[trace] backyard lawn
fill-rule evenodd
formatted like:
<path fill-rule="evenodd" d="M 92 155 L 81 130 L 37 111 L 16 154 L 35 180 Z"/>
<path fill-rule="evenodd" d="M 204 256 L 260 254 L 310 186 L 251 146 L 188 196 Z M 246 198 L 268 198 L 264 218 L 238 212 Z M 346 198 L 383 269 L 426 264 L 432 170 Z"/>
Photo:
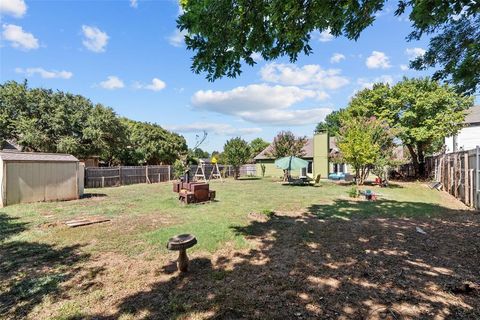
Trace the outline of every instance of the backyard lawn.
<path fill-rule="evenodd" d="M 420 183 L 397 183 L 388 188 L 364 187 L 382 193 L 378 201 L 370 202 L 348 198 L 350 186 L 323 181 L 320 186 L 286 186 L 270 180 L 250 178 L 238 181 L 213 182 L 210 187 L 217 191 L 217 202 L 185 206 L 180 204 L 170 184 L 142 184 L 116 188 L 88 189 L 86 197 L 78 201 L 16 205 L 0 209 L 0 319 L 240 319 L 245 318 L 268 319 L 376 319 L 388 314 L 393 319 L 480 319 L 480 215 L 466 209 L 461 203 L 444 193 L 432 190 Z M 167 238 L 180 233 L 194 233 L 199 243 L 189 250 L 191 271 L 181 276 L 174 265 L 178 253 L 166 250 Z M 109 222 L 74 228 L 65 227 L 66 220 L 88 216 L 110 218 Z"/>

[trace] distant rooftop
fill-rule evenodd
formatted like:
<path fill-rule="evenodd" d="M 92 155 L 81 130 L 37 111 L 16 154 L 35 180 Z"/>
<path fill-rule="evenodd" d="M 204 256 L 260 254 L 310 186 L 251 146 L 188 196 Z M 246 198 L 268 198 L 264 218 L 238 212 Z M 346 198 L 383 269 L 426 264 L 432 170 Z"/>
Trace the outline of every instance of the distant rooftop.
<path fill-rule="evenodd" d="M 78 159 L 71 155 L 66 154 L 52 153 L 46 153 L 26 152 L 4 151 L 0 151 L 0 159 L 4 161 L 30 161 L 53 162 L 78 162 Z"/>
<path fill-rule="evenodd" d="M 302 150 L 304 154 L 305 155 L 301 158 L 312 158 L 314 157 L 313 146 L 313 139 L 309 138 L 306 143 Z M 253 159 L 256 160 L 262 160 L 273 159 L 272 157 L 268 155 L 271 152 L 272 148 L 273 148 L 271 144 L 268 146 Z M 336 142 L 336 138 L 334 137 L 330 137 L 329 140 L 330 147 L 330 151 L 338 151 L 337 149 Z"/>
<path fill-rule="evenodd" d="M 465 119 L 464 123 L 467 124 L 473 125 L 474 124 L 480 125 L 480 104 L 479 106 L 475 106 L 469 109 L 465 118 Z"/>

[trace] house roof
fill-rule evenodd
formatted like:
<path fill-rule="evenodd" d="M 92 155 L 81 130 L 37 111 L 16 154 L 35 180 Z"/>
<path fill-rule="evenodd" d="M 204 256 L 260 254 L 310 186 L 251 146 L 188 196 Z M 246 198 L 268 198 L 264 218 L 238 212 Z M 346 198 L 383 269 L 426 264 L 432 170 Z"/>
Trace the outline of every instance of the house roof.
<path fill-rule="evenodd" d="M 306 143 L 302 150 L 304 154 L 305 155 L 301 158 L 312 158 L 314 157 L 313 146 L 313 139 L 309 138 Z M 273 159 L 272 157 L 268 156 L 269 152 L 273 149 L 272 144 L 268 146 L 253 159 L 256 160 L 262 160 Z M 329 140 L 330 148 L 329 153 L 333 150 L 337 151 L 336 141 L 335 137 L 330 137 Z"/>
<path fill-rule="evenodd" d="M 479 106 L 475 106 L 471 108 L 467 111 L 467 115 L 466 115 L 464 123 L 467 124 L 480 124 L 480 104 Z"/>
<path fill-rule="evenodd" d="M 307 139 L 307 141 L 305 145 L 302 150 L 304 154 L 303 158 L 313 158 L 313 139 Z M 255 160 L 259 160 L 274 159 L 270 156 L 268 156 L 269 152 L 271 152 L 272 148 L 273 148 L 271 143 L 269 146 L 268 146 L 253 159 Z"/>
<path fill-rule="evenodd" d="M 7 140 L 3 141 L 3 149 L 6 150 L 21 150 L 21 148 L 15 141 L 11 140 Z M 1 145 L 1 140 L 0 143 Z"/>
<path fill-rule="evenodd" d="M 66 154 L 52 153 L 23 152 L 5 151 L 0 151 L 0 159 L 4 161 L 25 161 L 36 162 L 34 161 L 41 162 L 78 162 L 78 159 L 71 155 Z"/>

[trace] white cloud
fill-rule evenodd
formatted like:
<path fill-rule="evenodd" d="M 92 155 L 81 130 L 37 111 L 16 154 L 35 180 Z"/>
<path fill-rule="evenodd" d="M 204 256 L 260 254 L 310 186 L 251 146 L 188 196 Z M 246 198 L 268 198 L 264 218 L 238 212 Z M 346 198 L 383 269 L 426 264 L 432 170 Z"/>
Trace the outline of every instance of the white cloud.
<path fill-rule="evenodd" d="M 107 80 L 100 82 L 100 86 L 105 89 L 112 90 L 117 89 L 124 88 L 125 85 L 121 79 L 115 76 L 109 76 L 108 75 Z"/>
<path fill-rule="evenodd" d="M 283 110 L 271 110 L 247 112 L 239 115 L 245 120 L 256 123 L 263 123 L 268 125 L 287 126 L 303 125 L 314 124 L 323 121 L 328 114 L 332 112 L 332 108 L 313 108 L 309 109 Z"/>
<path fill-rule="evenodd" d="M 146 86 L 145 88 L 151 90 L 155 91 L 159 91 L 165 88 L 166 87 L 166 83 L 163 81 L 157 78 L 153 78 L 155 79 L 152 79 L 152 83 Z"/>
<path fill-rule="evenodd" d="M 400 69 L 403 71 L 405 71 L 409 69 L 408 65 L 406 65 L 402 64 L 401 66 L 400 64 Z"/>
<path fill-rule="evenodd" d="M 421 48 L 416 47 L 414 48 L 408 48 L 405 50 L 405 54 L 412 60 L 420 56 L 422 56 L 425 54 L 426 50 Z"/>
<path fill-rule="evenodd" d="M 172 35 L 168 37 L 168 40 L 171 45 L 175 47 L 179 47 L 183 46 L 184 42 L 184 38 L 187 33 L 186 34 L 186 30 L 182 31 L 181 31 L 178 29 L 176 29 L 172 34 Z"/>
<path fill-rule="evenodd" d="M 318 65 L 306 65 L 299 67 L 293 64 L 283 64 L 271 63 L 266 65 L 261 69 L 260 73 L 263 80 L 268 82 L 279 83 L 285 85 L 306 86 L 310 88 L 329 89 L 337 89 L 348 84 L 349 80 L 345 77 L 341 75 L 341 70 L 337 69 L 323 69 Z"/>
<path fill-rule="evenodd" d="M 257 52 L 255 52 L 251 54 L 251 58 L 256 62 L 260 62 L 264 60 L 261 54 Z"/>
<path fill-rule="evenodd" d="M 378 51 L 373 51 L 371 55 L 366 59 L 366 66 L 370 69 L 376 69 L 380 68 L 382 69 L 386 69 L 391 67 L 389 59 L 389 57 L 385 55 L 385 53 Z"/>
<path fill-rule="evenodd" d="M 39 46 L 38 40 L 30 33 L 24 31 L 22 27 L 16 25 L 10 24 L 3 24 L 3 31 L 2 36 L 5 40 L 10 41 L 12 47 L 21 49 L 26 50 L 37 49 Z"/>
<path fill-rule="evenodd" d="M 14 72 L 19 73 L 25 74 L 28 76 L 32 76 L 36 74 L 40 75 L 42 78 L 47 79 L 52 79 L 56 78 L 63 79 L 70 79 L 73 75 L 73 73 L 68 71 L 58 71 L 54 70 L 48 71 L 42 68 L 36 67 L 38 68 L 25 68 L 27 69 L 20 68 L 16 68 Z"/>
<path fill-rule="evenodd" d="M 387 83 L 391 85 L 394 83 L 394 78 L 390 75 L 381 75 L 383 76 L 376 77 L 372 79 L 366 78 L 358 78 L 356 83 L 360 86 L 360 90 L 367 88 L 371 89 L 375 83 Z"/>
<path fill-rule="evenodd" d="M 198 108 L 227 114 L 251 111 L 260 110 L 285 109 L 296 103 L 304 100 L 308 98 L 315 98 L 317 94 L 314 90 L 307 90 L 292 86 L 272 86 L 264 84 L 253 84 L 244 87 L 240 86 L 228 91 L 223 91 L 201 90 L 196 92 L 192 98 L 192 105 Z"/>
<path fill-rule="evenodd" d="M 334 36 L 329 32 L 331 31 L 329 27 L 328 29 L 321 32 L 317 31 L 313 32 L 312 34 L 312 38 L 317 40 L 321 42 L 328 42 L 333 40 L 334 38 Z"/>
<path fill-rule="evenodd" d="M 318 91 L 303 89 L 293 86 L 272 86 L 265 84 L 255 84 L 242 87 L 237 87 L 228 91 L 199 90 L 192 96 L 192 104 L 195 109 L 211 111 L 240 118 L 240 119 L 256 123 L 262 123 L 272 125 L 302 125 L 315 123 L 322 120 L 331 110 L 328 108 L 322 108 L 300 109 L 293 110 L 289 108 L 296 103 L 301 102 L 307 99 L 317 99 L 319 95 Z"/>
<path fill-rule="evenodd" d="M 25 0 L 3 0 L 1 1 L 0 2 L 0 15 L 9 15 L 18 18 L 20 18 L 24 16 L 27 10 L 27 7 L 24 1 Z"/>
<path fill-rule="evenodd" d="M 138 0 L 130 0 L 130 6 L 134 8 L 137 8 L 138 6 Z"/>
<path fill-rule="evenodd" d="M 229 124 L 219 123 L 214 123 L 196 122 L 191 124 L 183 125 L 167 126 L 166 129 L 181 133 L 198 132 L 205 131 L 220 135 L 233 136 L 244 135 L 257 134 L 263 130 L 257 127 L 243 128 L 236 128 Z"/>
<path fill-rule="evenodd" d="M 345 55 L 344 55 L 340 53 L 334 53 L 330 59 L 330 62 L 333 63 L 337 63 L 341 62 L 341 61 L 346 59 Z"/>
<path fill-rule="evenodd" d="M 98 52 L 96 53 L 104 52 L 108 42 L 109 36 L 98 28 L 93 26 L 82 25 L 82 30 L 84 38 L 82 42 L 85 47 L 89 50 L 93 52 Z"/>
<path fill-rule="evenodd" d="M 166 83 L 163 81 L 157 78 L 153 78 L 150 84 L 147 84 L 145 85 L 137 82 L 133 85 L 135 89 L 145 89 L 155 91 L 159 91 L 163 90 L 166 86 Z"/>

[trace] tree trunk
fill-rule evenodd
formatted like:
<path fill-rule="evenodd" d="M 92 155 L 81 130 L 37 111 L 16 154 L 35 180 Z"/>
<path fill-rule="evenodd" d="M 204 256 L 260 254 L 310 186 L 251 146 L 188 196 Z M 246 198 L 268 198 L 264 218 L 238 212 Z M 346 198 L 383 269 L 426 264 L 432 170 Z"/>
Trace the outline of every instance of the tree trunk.
<path fill-rule="evenodd" d="M 240 169 L 239 171 L 240 168 L 237 166 L 235 166 L 234 169 L 234 179 L 237 180 L 238 180 L 240 174 L 239 173 Z"/>
<path fill-rule="evenodd" d="M 416 153 L 414 148 L 413 145 L 409 144 L 407 144 L 407 147 L 411 156 L 412 160 L 412 163 L 414 167 L 415 173 L 417 176 L 419 172 L 419 169 L 420 165 L 419 165 L 417 153 Z"/>
<path fill-rule="evenodd" d="M 418 175 L 422 178 L 426 177 L 425 176 L 425 157 L 422 143 L 417 145 L 418 155 L 419 168 Z"/>

